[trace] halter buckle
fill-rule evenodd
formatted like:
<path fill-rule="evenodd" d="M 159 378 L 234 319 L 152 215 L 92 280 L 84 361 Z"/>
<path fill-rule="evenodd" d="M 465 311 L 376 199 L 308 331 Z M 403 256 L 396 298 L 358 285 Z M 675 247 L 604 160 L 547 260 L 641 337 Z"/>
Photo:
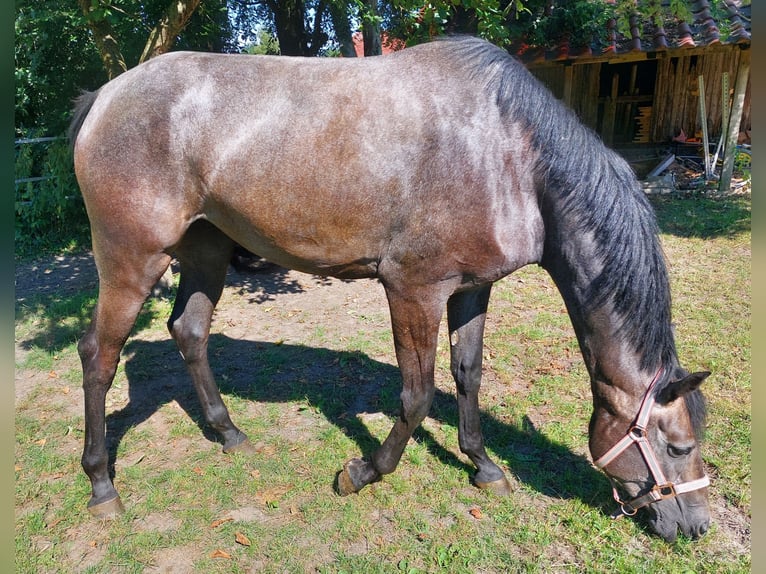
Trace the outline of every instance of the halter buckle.
<path fill-rule="evenodd" d="M 668 483 L 661 485 L 655 485 L 654 489 L 658 496 L 659 496 L 658 500 L 675 497 L 677 495 L 675 487 L 673 483 Z"/>

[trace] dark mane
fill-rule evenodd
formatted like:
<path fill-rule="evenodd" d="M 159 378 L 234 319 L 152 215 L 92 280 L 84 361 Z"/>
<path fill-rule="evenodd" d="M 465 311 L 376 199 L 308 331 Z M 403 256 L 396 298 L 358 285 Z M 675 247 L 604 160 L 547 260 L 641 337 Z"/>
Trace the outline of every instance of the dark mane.
<path fill-rule="evenodd" d="M 701 391 L 698 389 L 690 393 L 685 394 L 684 398 L 694 432 L 698 441 L 703 439 L 704 432 L 706 425 L 707 410 L 705 398 Z"/>
<path fill-rule="evenodd" d="M 593 131 L 582 125 L 574 113 L 553 96 L 530 72 L 503 50 L 471 38 L 454 39 L 457 54 L 474 69 L 477 81 L 482 81 L 508 120 L 524 125 L 534 135 L 533 144 L 541 153 L 537 169 L 543 183 L 543 193 L 558 205 L 559 217 L 566 221 L 567 231 L 591 235 L 597 246 L 596 254 L 604 267 L 584 297 L 590 311 L 610 302 L 621 318 L 620 333 L 642 356 L 642 367 L 648 370 L 675 363 L 675 347 L 671 324 L 671 302 L 667 269 L 657 234 L 655 215 L 630 166 L 618 154 L 607 148 Z"/>

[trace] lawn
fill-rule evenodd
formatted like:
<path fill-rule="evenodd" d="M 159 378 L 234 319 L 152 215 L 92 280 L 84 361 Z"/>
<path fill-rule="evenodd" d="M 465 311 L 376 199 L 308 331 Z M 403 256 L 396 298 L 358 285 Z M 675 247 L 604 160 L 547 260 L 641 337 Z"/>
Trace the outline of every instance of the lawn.
<path fill-rule="evenodd" d="M 671 274 L 678 355 L 687 369 L 713 371 L 703 388 L 708 399 L 709 425 L 702 452 L 710 479 L 713 526 L 704 539 L 667 544 L 650 533 L 641 519 L 610 520 L 613 503 L 609 483 L 592 465 L 586 447 L 591 400 L 587 376 L 562 300 L 548 276 L 530 266 L 496 284 L 487 324 L 482 405 L 484 432 L 491 455 L 506 468 L 515 488 L 508 498 L 497 498 L 470 486 L 471 466 L 457 445 L 457 410 L 450 376 L 447 331 L 443 325 L 437 360 L 437 396 L 429 417 L 411 440 L 397 471 L 353 496 L 338 497 L 332 482 L 345 461 L 375 448 L 387 435 L 398 405 L 399 383 L 382 289 L 376 283 L 327 280 L 279 270 L 266 277 L 231 274 L 214 320 L 210 357 L 232 417 L 257 447 L 254 456 L 225 455 L 204 422 L 182 363 L 164 326 L 171 304 L 161 297 L 149 300 L 128 343 L 107 403 L 109 443 L 115 462 L 115 481 L 127 513 L 107 523 L 92 519 L 85 508 L 91 488 L 78 463 L 84 435 L 77 342 L 97 295 L 92 272 L 79 267 L 77 288 L 17 290 L 16 323 L 16 380 L 15 501 L 16 571 L 20 573 L 238 572 L 487 572 L 687 572 L 744 573 L 750 571 L 751 471 L 751 297 L 750 196 L 709 199 L 674 195 L 653 198 Z M 18 265 L 17 275 L 34 268 L 41 278 L 71 275 L 75 269 L 55 260 Z"/>

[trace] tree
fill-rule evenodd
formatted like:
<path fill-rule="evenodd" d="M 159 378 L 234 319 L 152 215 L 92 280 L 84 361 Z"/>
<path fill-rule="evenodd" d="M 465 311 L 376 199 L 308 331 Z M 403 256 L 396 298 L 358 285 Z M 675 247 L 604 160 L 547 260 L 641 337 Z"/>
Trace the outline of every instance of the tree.
<path fill-rule="evenodd" d="M 109 19 L 111 13 L 109 8 L 102 6 L 96 2 L 92 3 L 88 0 L 78 0 L 79 5 L 88 23 L 95 44 L 107 73 L 108 80 L 127 70 L 124 57 L 117 41 Z"/>
<path fill-rule="evenodd" d="M 194 12 L 200 4 L 200 0 L 176 0 L 169 5 L 158 23 L 150 33 L 148 40 L 140 58 L 139 63 L 158 55 L 165 53 L 170 50 L 177 37 L 186 26 Z"/>
<path fill-rule="evenodd" d="M 15 124 L 17 136 L 40 135 L 56 135 L 66 130 L 72 98 L 77 94 L 79 88 L 88 88 L 102 82 L 103 74 L 98 54 L 75 4 L 68 5 L 58 0 L 19 0 L 16 7 L 14 56 L 15 60 Z"/>
<path fill-rule="evenodd" d="M 277 38 L 279 45 L 279 54 L 291 56 L 318 56 L 327 51 L 329 41 L 337 28 L 345 55 L 349 55 L 348 48 L 351 44 L 351 35 L 346 0 L 229 0 L 240 37 L 245 43 L 255 41 L 259 30 L 266 29 Z"/>
<path fill-rule="evenodd" d="M 434 0 L 425 4 L 419 0 L 392 0 L 385 19 L 387 27 L 399 38 L 410 44 L 419 43 L 447 33 L 466 33 L 478 35 L 498 45 L 506 45 L 509 39 L 508 24 L 515 14 L 527 4 L 527 0 Z"/>
<path fill-rule="evenodd" d="M 111 23 L 118 13 L 129 17 L 126 12 L 102 0 L 78 0 L 78 4 L 84 16 L 102 60 L 109 80 L 128 69 L 117 35 Z M 151 30 L 137 63 L 139 63 L 170 50 L 178 37 L 187 25 L 202 0 L 171 0 Z"/>
<path fill-rule="evenodd" d="M 350 13 L 351 5 L 345 2 L 335 1 L 331 1 L 328 5 L 328 9 L 336 40 L 338 43 L 340 54 L 344 57 L 356 57 L 356 53 L 353 42 L 351 25 L 350 20 Z"/>
<path fill-rule="evenodd" d="M 378 13 L 378 4 L 377 0 L 361 0 L 360 12 L 360 16 L 362 23 L 362 31 L 364 47 L 364 56 L 373 56 L 382 54 L 381 33 L 380 25 L 381 19 Z"/>
<path fill-rule="evenodd" d="M 282 55 L 293 56 L 317 56 L 328 38 L 323 29 L 323 21 L 326 5 L 324 1 L 320 0 L 311 6 L 313 13 L 313 25 L 309 25 L 310 12 L 303 0 L 264 0 L 274 15 L 274 24 Z"/>

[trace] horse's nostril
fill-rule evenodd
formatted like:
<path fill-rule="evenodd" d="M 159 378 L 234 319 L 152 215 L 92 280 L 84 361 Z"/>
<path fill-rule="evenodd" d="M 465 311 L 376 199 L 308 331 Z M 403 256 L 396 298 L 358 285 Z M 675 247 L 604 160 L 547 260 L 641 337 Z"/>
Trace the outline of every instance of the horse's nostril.
<path fill-rule="evenodd" d="M 694 530 L 693 535 L 693 539 L 697 539 L 701 537 L 708 531 L 709 527 L 709 521 L 705 521 L 698 527 Z"/>

